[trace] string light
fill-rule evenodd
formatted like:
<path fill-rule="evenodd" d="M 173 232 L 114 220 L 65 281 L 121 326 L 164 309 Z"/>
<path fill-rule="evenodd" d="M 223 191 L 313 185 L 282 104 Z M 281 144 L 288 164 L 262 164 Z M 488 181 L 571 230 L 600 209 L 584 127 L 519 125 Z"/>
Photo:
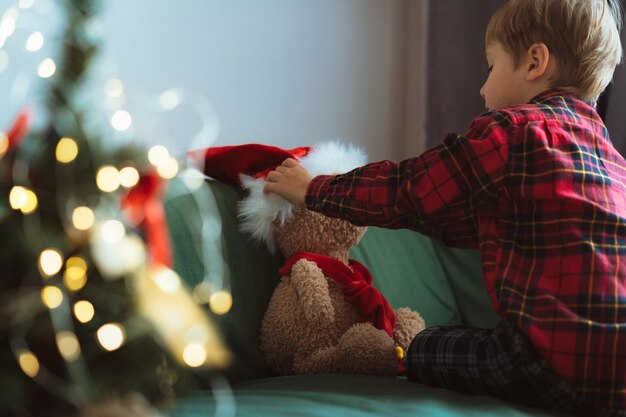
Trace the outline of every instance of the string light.
<path fill-rule="evenodd" d="M 0 37 L 5 39 L 11 36 L 14 32 L 16 28 L 16 21 L 19 14 L 18 10 L 14 8 L 9 8 L 5 13 L 0 24 Z"/>
<path fill-rule="evenodd" d="M 101 233 L 103 240 L 109 243 L 116 243 L 120 241 L 124 238 L 125 234 L 125 227 L 120 221 L 116 220 L 109 220 L 104 222 L 101 226 Z"/>
<path fill-rule="evenodd" d="M 85 206 L 79 206 L 74 209 L 72 216 L 72 221 L 75 228 L 79 230 L 88 230 L 93 226 L 95 218 L 94 215 L 93 210 Z"/>
<path fill-rule="evenodd" d="M 207 355 L 206 351 L 202 345 L 196 344 L 189 344 L 184 348 L 183 355 L 183 360 L 188 366 L 193 367 L 198 367 L 202 365 L 206 361 Z"/>
<path fill-rule="evenodd" d="M 134 186 L 139 182 L 140 176 L 138 170 L 133 167 L 125 167 L 119 171 L 119 180 L 121 185 L 126 188 L 130 188 Z"/>
<path fill-rule="evenodd" d="M 53 76 L 56 71 L 56 65 L 54 61 L 50 58 L 47 58 L 43 61 L 42 61 L 38 68 L 37 74 L 42 78 L 49 78 Z"/>
<path fill-rule="evenodd" d="M 0 131 L 0 158 L 2 158 L 6 153 L 8 149 L 9 145 L 9 141 L 8 137 L 6 133 Z"/>
<path fill-rule="evenodd" d="M 67 288 L 71 291 L 77 291 L 81 289 L 85 286 L 87 279 L 87 263 L 83 258 L 79 257 L 70 257 L 66 262 L 66 269 L 64 275 L 64 283 Z"/>
<path fill-rule="evenodd" d="M 43 47 L 44 43 L 44 38 L 42 33 L 38 31 L 31 33 L 31 35 L 27 38 L 26 45 L 26 50 L 30 52 L 35 52 L 39 50 Z"/>
<path fill-rule="evenodd" d="M 118 79 L 110 79 L 105 83 L 104 90 L 106 95 L 113 98 L 117 98 L 121 97 L 124 93 L 124 87 L 122 82 Z"/>
<path fill-rule="evenodd" d="M 117 110 L 112 116 L 111 121 L 111 125 L 115 130 L 123 132 L 129 129 L 132 123 L 132 119 L 131 114 L 124 110 Z"/>
<path fill-rule="evenodd" d="M 57 145 L 55 154 L 58 162 L 64 163 L 68 163 L 73 161 L 77 157 L 78 153 L 78 145 L 73 139 L 66 137 L 60 139 Z"/>
<path fill-rule="evenodd" d="M 182 90 L 178 88 L 173 88 L 165 91 L 159 96 L 159 102 L 162 108 L 166 111 L 170 111 L 176 108 L 184 99 L 184 94 Z"/>
<path fill-rule="evenodd" d="M 40 368 L 39 361 L 35 355 L 35 354 L 30 351 L 26 350 L 21 350 L 18 354 L 18 362 L 20 367 L 25 374 L 31 378 L 34 378 L 38 373 Z"/>
<path fill-rule="evenodd" d="M 119 171 L 115 167 L 111 166 L 104 166 L 99 169 L 96 178 L 96 183 L 99 189 L 105 192 L 112 192 L 118 189 L 120 185 L 120 180 Z"/>
<path fill-rule="evenodd" d="M 58 273 L 62 267 L 63 263 L 63 255 L 57 250 L 52 248 L 42 251 L 39 257 L 39 266 L 41 271 L 43 275 L 48 276 L 52 276 Z"/>
<path fill-rule="evenodd" d="M 212 311 L 216 314 L 221 315 L 227 313 L 232 307 L 233 300 L 231 293 L 223 290 L 215 293 L 211 296 L 209 301 L 209 305 Z"/>
<path fill-rule="evenodd" d="M 25 188 L 21 186 L 14 186 L 11 190 L 9 196 L 9 203 L 13 209 L 18 210 L 22 208 L 26 204 L 27 200 L 27 194 Z"/>
<path fill-rule="evenodd" d="M 45 306 L 50 309 L 54 309 L 61 305 L 63 301 L 63 295 L 60 289 L 54 286 L 44 286 L 41 291 L 41 298 Z"/>
<path fill-rule="evenodd" d="M 58 349 L 62 357 L 67 361 L 72 362 L 79 358 L 81 352 L 80 347 L 78 340 L 76 336 L 73 332 L 67 331 L 62 331 L 56 334 L 56 341 Z"/>
<path fill-rule="evenodd" d="M 170 154 L 168 150 L 165 146 L 161 145 L 155 145 L 149 149 L 148 154 L 148 158 L 151 164 L 157 167 L 166 164 L 170 158 Z"/>
<path fill-rule="evenodd" d="M 37 208 L 38 204 L 38 200 L 36 194 L 31 190 L 27 188 L 20 186 L 14 186 L 11 190 L 9 196 L 9 203 L 13 209 L 22 211 L 25 214 L 30 214 Z"/>
<path fill-rule="evenodd" d="M 165 179 L 171 179 L 175 177 L 178 173 L 179 167 L 178 163 L 176 159 L 170 156 L 165 164 L 157 165 L 157 171 L 160 176 Z"/>
<path fill-rule="evenodd" d="M 76 302 L 73 309 L 75 317 L 82 323 L 86 323 L 90 321 L 94 316 L 95 310 L 92 304 L 88 301 L 84 300 L 79 300 L 81 301 Z"/>
<path fill-rule="evenodd" d="M 124 343 L 125 339 L 125 333 L 124 329 L 120 324 L 116 323 L 110 323 L 104 325 L 99 328 L 97 332 L 97 336 L 98 340 L 102 347 L 108 351 L 113 351 L 119 348 Z"/>

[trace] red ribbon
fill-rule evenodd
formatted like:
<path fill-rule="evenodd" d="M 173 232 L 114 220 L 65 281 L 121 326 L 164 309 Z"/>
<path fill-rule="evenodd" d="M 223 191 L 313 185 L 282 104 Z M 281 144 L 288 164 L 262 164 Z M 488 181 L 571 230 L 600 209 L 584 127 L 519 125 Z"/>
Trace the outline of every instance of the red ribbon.
<path fill-rule="evenodd" d="M 327 256 L 306 252 L 299 252 L 288 258 L 283 266 L 279 269 L 279 273 L 284 276 L 289 274 L 293 266 L 298 260 L 303 259 L 313 262 L 323 271 L 324 275 L 341 285 L 343 289 L 345 300 L 357 308 L 360 322 L 370 322 L 378 329 L 384 330 L 393 339 L 393 331 L 396 320 L 395 313 L 386 299 L 377 289 L 372 286 L 372 276 L 365 266 L 354 260 L 349 260 L 349 266 L 336 259 Z"/>
<path fill-rule="evenodd" d="M 167 225 L 165 211 L 162 201 L 162 197 L 165 188 L 163 179 L 153 172 L 142 175 L 138 184 L 128 192 L 121 202 L 122 206 L 129 218 L 135 225 L 143 227 L 145 231 L 145 237 L 150 258 L 153 262 L 168 267 L 172 267 L 171 243 Z"/>

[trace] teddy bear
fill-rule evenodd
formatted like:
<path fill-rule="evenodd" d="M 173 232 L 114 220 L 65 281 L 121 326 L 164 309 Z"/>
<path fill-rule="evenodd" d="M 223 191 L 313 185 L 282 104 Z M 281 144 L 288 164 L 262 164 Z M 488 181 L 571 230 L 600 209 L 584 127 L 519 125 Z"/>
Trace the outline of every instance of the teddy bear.
<path fill-rule="evenodd" d="M 259 347 L 271 369 L 278 375 L 313 373 L 351 373 L 395 376 L 403 372 L 403 357 L 411 341 L 424 327 L 424 321 L 418 313 L 406 307 L 393 310 L 383 295 L 371 285 L 373 278 L 365 266 L 348 258 L 349 250 L 358 243 L 367 228 L 354 225 L 345 220 L 328 217 L 301 207 L 295 207 L 277 195 L 264 193 L 265 175 L 288 157 L 297 159 L 311 175 L 343 173 L 362 165 L 367 161 L 364 152 L 358 148 L 334 142 L 326 142 L 313 147 L 301 147 L 286 151 L 273 146 L 254 144 L 212 148 L 206 153 L 205 171 L 209 176 L 240 185 L 248 192 L 239 204 L 240 229 L 253 239 L 265 243 L 271 252 L 279 251 L 285 259 L 285 264 L 277 272 L 281 277 L 272 295 L 262 320 Z"/>
<path fill-rule="evenodd" d="M 403 353 L 417 333 L 424 328 L 424 322 L 417 313 L 405 308 L 395 309 L 395 323 L 388 327 L 389 332 L 375 326 L 372 322 L 361 320 L 358 308 L 347 300 L 349 292 L 372 290 L 371 281 L 358 281 L 352 286 L 344 286 L 328 276 L 332 273 L 319 266 L 318 259 L 330 258 L 331 268 L 341 269 L 348 275 L 354 270 L 363 266 L 347 258 L 351 247 L 357 244 L 365 232 L 365 228 L 355 226 L 344 220 L 332 218 L 301 208 L 294 208 L 291 216 L 283 222 L 275 221 L 274 235 L 279 252 L 288 260 L 298 253 L 311 253 L 319 256 L 298 257 L 281 269 L 282 278 L 274 291 L 262 321 L 260 336 L 260 348 L 272 370 L 277 374 L 326 373 L 353 373 L 395 376 L 402 370 Z M 386 303 L 381 309 L 386 309 L 394 313 Z"/>

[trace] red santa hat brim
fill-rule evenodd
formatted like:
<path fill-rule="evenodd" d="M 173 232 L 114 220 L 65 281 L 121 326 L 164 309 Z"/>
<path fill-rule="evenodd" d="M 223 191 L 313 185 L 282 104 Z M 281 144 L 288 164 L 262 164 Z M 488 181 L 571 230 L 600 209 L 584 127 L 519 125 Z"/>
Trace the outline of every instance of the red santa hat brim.
<path fill-rule="evenodd" d="M 200 156 L 205 162 L 204 172 L 209 176 L 218 180 L 241 186 L 248 191 L 248 195 L 239 202 L 238 215 L 241 220 L 240 228 L 243 232 L 248 233 L 255 239 L 265 242 L 271 251 L 275 252 L 275 244 L 273 234 L 273 226 L 276 221 L 282 223 L 292 215 L 292 205 L 277 195 L 263 193 L 266 175 L 288 158 L 296 159 L 312 176 L 338 174 L 347 172 L 366 163 L 368 158 L 362 149 L 337 142 L 325 142 L 312 147 L 300 147 L 288 150 L 266 145 L 253 144 L 219 147 L 214 147 L 192 153 L 192 158 Z"/>

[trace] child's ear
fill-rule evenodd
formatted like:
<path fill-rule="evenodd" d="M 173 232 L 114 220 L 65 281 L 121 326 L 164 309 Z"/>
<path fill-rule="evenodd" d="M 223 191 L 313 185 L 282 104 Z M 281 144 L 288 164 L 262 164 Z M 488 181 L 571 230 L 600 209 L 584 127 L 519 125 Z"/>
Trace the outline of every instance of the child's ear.
<path fill-rule="evenodd" d="M 546 72 L 551 56 L 548 47 L 543 43 L 535 43 L 528 49 L 526 58 L 526 80 L 531 81 L 535 80 L 543 76 Z"/>

